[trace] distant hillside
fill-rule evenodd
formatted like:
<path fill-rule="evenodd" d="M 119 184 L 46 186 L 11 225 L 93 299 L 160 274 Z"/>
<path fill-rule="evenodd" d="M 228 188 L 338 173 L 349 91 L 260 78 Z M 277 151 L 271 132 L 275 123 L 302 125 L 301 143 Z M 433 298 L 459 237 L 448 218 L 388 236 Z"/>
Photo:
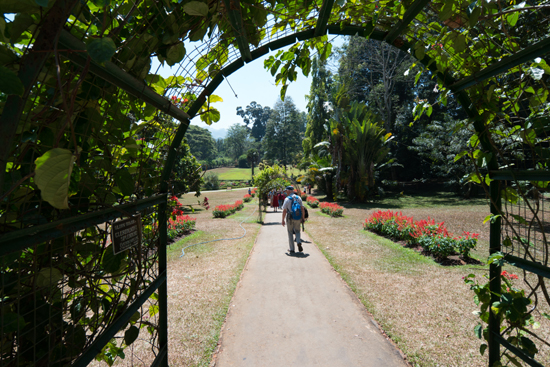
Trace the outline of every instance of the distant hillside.
<path fill-rule="evenodd" d="M 213 128 L 209 126 L 209 127 L 206 128 L 211 132 L 213 138 L 217 140 L 218 139 L 223 138 L 221 139 L 225 139 L 227 133 L 227 129 L 219 128 L 220 129 Z"/>

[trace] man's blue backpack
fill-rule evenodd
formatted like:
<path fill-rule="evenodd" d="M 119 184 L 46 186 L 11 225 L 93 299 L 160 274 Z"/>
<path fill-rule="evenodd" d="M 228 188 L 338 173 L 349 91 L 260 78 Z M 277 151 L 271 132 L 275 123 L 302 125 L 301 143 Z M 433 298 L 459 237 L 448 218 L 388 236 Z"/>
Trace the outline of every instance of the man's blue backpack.
<path fill-rule="evenodd" d="M 291 216 L 293 220 L 300 220 L 302 217 L 302 212 L 300 202 L 298 201 L 298 197 L 294 194 L 291 198 L 292 202 L 291 209 Z"/>

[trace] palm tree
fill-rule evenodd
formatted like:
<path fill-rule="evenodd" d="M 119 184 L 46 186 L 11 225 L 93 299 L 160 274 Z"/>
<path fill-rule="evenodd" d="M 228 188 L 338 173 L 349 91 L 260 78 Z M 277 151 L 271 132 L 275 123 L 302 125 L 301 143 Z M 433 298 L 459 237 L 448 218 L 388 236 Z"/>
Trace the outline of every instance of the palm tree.
<path fill-rule="evenodd" d="M 346 162 L 349 166 L 348 189 L 348 197 L 351 199 L 355 197 L 362 201 L 365 200 L 368 194 L 374 187 L 375 166 L 383 161 L 389 152 L 389 148 L 386 143 L 393 138 L 391 133 L 386 133 L 381 120 L 365 106 L 358 103 L 359 102 L 353 102 L 346 122 L 348 134 L 343 137 L 345 157 Z"/>

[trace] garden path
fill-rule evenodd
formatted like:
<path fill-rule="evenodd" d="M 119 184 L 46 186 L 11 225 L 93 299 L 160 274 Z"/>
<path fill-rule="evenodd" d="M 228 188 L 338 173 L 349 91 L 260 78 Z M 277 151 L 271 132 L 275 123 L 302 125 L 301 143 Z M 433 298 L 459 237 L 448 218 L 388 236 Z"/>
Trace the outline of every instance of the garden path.
<path fill-rule="evenodd" d="M 267 214 L 230 305 L 226 321 L 222 329 L 220 341 L 212 365 L 217 367 L 236 366 L 242 367 L 319 366 L 349 366 L 403 367 L 407 365 L 398 349 L 380 331 L 362 304 L 334 270 L 320 251 L 305 234 L 304 254 L 289 256 L 286 229 L 281 226 L 281 212 Z"/>

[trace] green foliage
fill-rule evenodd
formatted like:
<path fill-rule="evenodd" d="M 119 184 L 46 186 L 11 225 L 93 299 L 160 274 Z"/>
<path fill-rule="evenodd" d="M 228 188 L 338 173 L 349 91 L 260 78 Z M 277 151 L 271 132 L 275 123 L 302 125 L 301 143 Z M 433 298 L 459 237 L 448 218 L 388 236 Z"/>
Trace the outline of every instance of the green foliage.
<path fill-rule="evenodd" d="M 22 82 L 15 72 L 3 66 L 0 66 L 0 92 L 4 93 L 8 95 L 15 95 L 22 96 L 24 92 L 24 86 Z"/>
<path fill-rule="evenodd" d="M 61 209 L 68 209 L 68 194 L 71 174 L 76 157 L 70 150 L 58 148 L 54 148 L 45 153 L 35 161 L 36 166 L 35 173 L 35 182 L 41 193 L 42 198 L 56 208 Z M 127 182 L 121 179 L 122 184 Z M 133 191 L 133 190 L 130 191 L 130 195 Z"/>
<path fill-rule="evenodd" d="M 291 98 L 287 97 L 284 102 L 279 99 L 275 105 L 266 126 L 266 134 L 262 142 L 264 152 L 264 159 L 279 160 L 283 166 L 297 163 L 296 154 L 302 150 L 301 143 L 303 133 L 301 130 L 305 129 L 305 122 L 304 117 L 297 109 Z"/>
<path fill-rule="evenodd" d="M 248 158 L 246 154 L 242 154 L 244 155 L 239 156 L 238 161 L 238 167 L 241 168 L 249 168 L 248 163 Z"/>
<path fill-rule="evenodd" d="M 349 165 L 348 188 L 348 197 L 352 198 L 356 197 L 362 201 L 366 199 L 369 192 L 372 194 L 375 184 L 375 167 L 384 161 L 389 151 L 387 144 L 392 138 L 391 133 L 387 133 L 381 126 L 377 117 L 369 111 L 366 107 L 354 102 L 351 106 L 350 112 L 341 120 L 341 124 L 335 126 L 336 134 L 333 129 L 333 137 L 339 134 L 342 136 L 332 140 L 338 141 L 343 138 L 343 143 L 345 162 Z"/>
<path fill-rule="evenodd" d="M 479 339 L 483 339 L 488 342 L 488 337 L 489 329 L 485 326 L 488 322 L 490 313 L 494 315 L 499 321 L 504 332 L 503 337 L 510 343 L 534 359 L 539 351 L 532 339 L 532 331 L 528 329 L 536 330 L 541 326 L 534 318 L 533 314 L 528 306 L 532 305 L 532 300 L 525 296 L 525 291 L 515 286 L 514 281 L 518 279 L 517 275 L 503 271 L 501 275 L 501 288 L 499 293 L 493 293 L 490 289 L 490 282 L 486 281 L 482 284 L 476 279 L 474 274 L 470 274 L 464 278 L 464 282 L 469 285 L 471 290 L 475 293 L 474 302 L 479 306 L 480 310 L 476 312 L 480 319 L 481 323 L 474 328 L 474 333 Z M 518 365 L 517 359 L 506 352 L 505 355 L 513 364 Z M 483 354 L 488 345 L 483 343 L 479 353 Z M 498 301 L 493 300 L 494 296 L 498 296 Z"/>
<path fill-rule="evenodd" d="M 250 137 L 250 133 L 247 127 L 237 124 L 233 124 L 229 129 L 226 136 L 224 143 L 226 146 L 226 150 L 229 154 L 228 155 L 235 160 L 236 162 L 241 155 L 245 154 L 252 144 L 252 140 Z"/>
<path fill-rule="evenodd" d="M 0 166 L 1 205 L 0 234 L 117 205 L 158 193 L 163 169 L 177 125 L 148 105 L 67 59 L 69 54 L 52 43 L 37 51 L 32 42 L 53 29 L 46 30 L 53 7 L 60 2 L 49 0 L 1 0 L 0 39 L 0 96 L 2 113 L 21 109 L 23 116 L 3 115 Z M 87 44 L 87 55 L 101 64 L 110 60 L 160 95 L 180 94 L 174 103 L 188 112 L 202 94 L 205 99 L 198 108 L 199 117 L 209 125 L 220 120 L 220 112 L 210 106 L 219 100 L 206 87 L 230 61 L 229 50 L 239 47 L 229 11 L 236 10 L 242 22 L 242 32 L 254 50 L 265 37 L 282 35 L 287 30 L 307 32 L 316 27 L 318 2 L 241 2 L 237 9 L 228 9 L 219 2 L 188 1 L 132 2 L 120 0 L 76 0 L 72 9 L 65 9 L 72 19 L 63 28 Z M 464 4 L 454 1 L 432 1 L 392 43 L 423 62 L 408 66 L 411 75 L 401 74 L 400 54 L 388 48 L 359 47 L 348 54 L 348 72 L 337 78 L 350 89 L 333 100 L 335 106 L 355 100 L 377 108 L 388 129 L 404 147 L 417 137 L 404 128 L 414 119 L 416 125 L 446 120 L 438 114 L 437 100 L 444 106 L 451 102 L 449 84 L 475 74 L 548 37 L 547 13 L 542 2 L 507 2 L 481 1 Z M 473 182 L 485 185 L 491 181 L 487 172 L 503 166 L 547 170 L 550 156 L 547 142 L 550 70 L 543 57 L 514 66 L 455 95 L 461 102 L 476 133 L 462 156 L 470 158 L 477 168 L 467 176 Z M 327 23 L 363 26 L 357 30 L 369 43 L 395 28 L 411 2 L 335 2 Z M 326 35 L 294 44 L 264 61 L 284 96 L 290 82 L 296 79 L 300 69 L 304 75 L 311 73 L 313 54 L 326 61 L 333 49 Z M 109 249 L 103 241 L 81 233 L 77 242 L 68 236 L 66 246 L 97 246 L 89 254 L 94 260 L 67 257 L 65 264 L 30 264 L 28 257 L 42 261 L 41 254 L 18 254 L 4 269 L 35 269 L 42 279 L 48 274 L 57 280 L 57 272 L 69 271 L 67 264 L 94 268 L 93 275 L 126 267 L 123 257 L 97 257 Z M 313 176 L 332 200 L 346 178 L 346 170 L 334 170 L 343 154 L 344 140 L 333 142 L 330 159 L 316 151 Z M 83 350 L 82 340 L 100 327 L 65 325 L 65 315 L 54 320 L 65 332 L 44 337 L 69 364 L 76 350 Z M 196 67 L 184 68 L 189 74 L 165 78 L 151 73 L 152 55 L 162 64 L 175 65 L 186 56 L 186 44 L 211 37 L 219 42 L 208 43 L 208 51 L 193 60 Z M 95 301 L 87 301 L 85 310 L 105 325 L 103 309 L 118 315 L 119 288 L 109 284 L 102 290 L 88 277 L 90 294 L 106 294 L 100 307 Z M 191 189 L 199 172 L 183 148 L 168 183 L 175 191 Z M 74 156 L 74 163 L 63 162 L 59 175 L 45 181 L 36 163 L 48 168 L 57 158 L 50 154 L 55 148 Z M 69 310 L 75 302 L 74 315 L 78 315 L 78 300 L 59 305 L 52 299 L 39 299 L 41 303 L 23 311 L 29 314 L 43 306 L 50 314 L 58 309 Z M 19 318 L 19 310 L 10 309 L 5 318 L 13 324 L 34 328 L 27 334 L 46 335 L 46 331 Z M 109 364 L 125 353 L 113 340 L 97 357 Z M 47 56 L 38 75 L 27 75 L 26 60 Z M 234 141 L 226 148 L 233 161 L 251 149 Z M 390 156 L 415 169 L 418 160 L 405 160 L 407 149 L 394 148 Z M 270 148 L 272 161 L 296 162 L 293 150 L 277 157 L 274 140 Z M 519 200 L 533 191 L 522 191 L 519 186 L 507 191 L 506 200 Z M 32 344 L 21 336 L 8 335 L 7 340 L 14 345 Z M 509 341 L 533 353 L 521 335 Z M 61 182 L 62 192 L 53 194 L 48 182 Z M 314 150 L 316 140 L 308 135 L 303 147 Z M 380 83 L 392 73 L 403 80 Z M 389 72 L 368 72 L 386 63 Z M 26 99 L 21 80 L 31 83 L 26 87 L 32 98 Z M 129 326 L 126 341 L 132 341 L 136 330 Z M 155 231 L 152 221 L 144 223 L 145 232 Z M 41 345 L 31 346 L 38 353 L 50 353 Z M 451 120 L 464 120 L 450 108 Z M 21 104 L 12 104 L 16 96 L 25 96 Z M 268 182 L 282 182 L 284 177 L 276 177 Z M 21 364 L 37 364 L 20 358 Z M 153 316 L 158 310 L 153 306 L 150 311 Z M 81 296 L 87 300 L 94 299 L 87 294 Z M 175 181 L 182 179 L 180 190 Z"/>
<path fill-rule="evenodd" d="M 310 92 L 307 97 L 308 101 L 307 125 L 304 139 L 302 145 L 306 157 L 310 156 L 313 146 L 322 141 L 327 140 L 329 135 L 326 128 L 330 115 L 330 111 L 329 107 L 333 85 L 332 74 L 327 68 L 326 61 L 322 61 L 317 55 L 313 60 L 312 65 L 312 80 L 310 88 Z"/>
<path fill-rule="evenodd" d="M 199 161 L 204 160 L 209 162 L 215 159 L 217 155 L 216 143 L 212 136 L 211 132 L 207 129 L 192 125 L 190 125 L 186 133 L 185 137 L 189 146 L 191 154 L 195 156 Z"/>
<path fill-rule="evenodd" d="M 206 173 L 204 180 L 205 183 L 204 186 L 206 190 L 218 190 L 220 187 L 219 179 L 217 174 L 210 173 Z"/>
<path fill-rule="evenodd" d="M 250 130 L 250 135 L 258 142 L 262 140 L 265 135 L 266 131 L 266 125 L 271 115 L 272 111 L 270 107 L 263 107 L 254 101 L 252 101 L 246 108 L 246 110 L 243 110 L 242 107 L 237 107 L 237 115 L 242 117 L 245 124 Z"/>
<path fill-rule="evenodd" d="M 103 38 L 96 38 L 91 40 L 87 43 L 86 48 L 91 58 L 96 62 L 100 64 L 104 64 L 111 59 L 114 55 L 116 51 L 116 46 L 112 39 L 108 37 Z"/>
<path fill-rule="evenodd" d="M 258 189 L 260 197 L 260 200 L 267 199 L 267 193 L 272 190 L 281 188 L 290 185 L 290 183 L 287 178 L 282 168 L 277 165 L 272 166 L 265 166 L 259 173 L 254 176 L 254 184 Z"/>

